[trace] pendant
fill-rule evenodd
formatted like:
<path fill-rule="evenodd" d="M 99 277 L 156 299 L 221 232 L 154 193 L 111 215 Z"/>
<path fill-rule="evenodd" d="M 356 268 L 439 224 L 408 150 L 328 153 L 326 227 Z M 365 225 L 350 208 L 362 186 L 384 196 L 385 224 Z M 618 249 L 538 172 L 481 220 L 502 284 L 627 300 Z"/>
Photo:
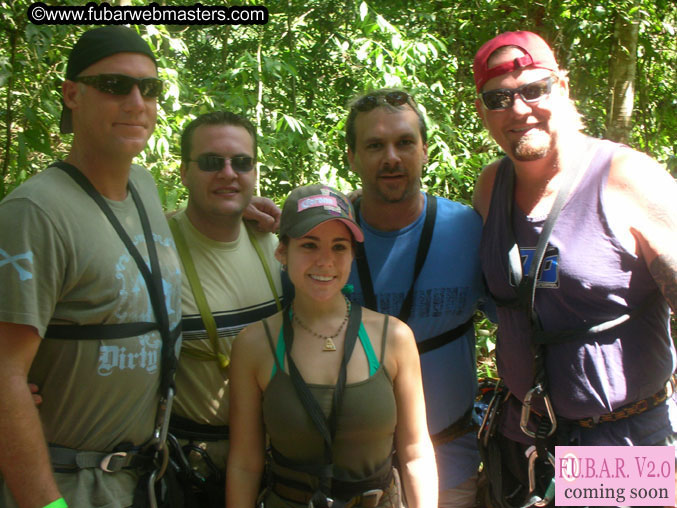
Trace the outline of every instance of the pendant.
<path fill-rule="evenodd" d="M 332 339 L 328 337 L 327 337 L 324 344 L 323 351 L 336 351 L 336 347 Z"/>

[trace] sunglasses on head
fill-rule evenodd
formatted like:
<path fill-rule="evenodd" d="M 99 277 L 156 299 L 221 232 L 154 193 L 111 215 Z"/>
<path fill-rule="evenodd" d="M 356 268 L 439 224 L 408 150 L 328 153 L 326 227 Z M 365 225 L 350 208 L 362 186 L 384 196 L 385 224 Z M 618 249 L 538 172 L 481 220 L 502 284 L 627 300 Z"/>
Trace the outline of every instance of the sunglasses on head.
<path fill-rule="evenodd" d="M 216 172 L 221 170 L 225 167 L 226 161 L 229 161 L 231 166 L 234 171 L 242 173 L 251 171 L 253 168 L 253 157 L 245 156 L 237 156 L 229 158 L 211 154 L 202 154 L 195 160 L 190 160 L 190 162 L 196 162 L 201 171 L 210 172 Z"/>
<path fill-rule="evenodd" d="M 118 74 L 100 74 L 89 76 L 78 76 L 73 81 L 80 82 L 93 87 L 102 92 L 117 95 L 126 95 L 130 93 L 135 85 L 137 85 L 142 96 L 150 98 L 156 98 L 160 96 L 163 88 L 163 83 L 160 79 L 152 77 L 146 78 L 135 78 L 130 76 Z"/>
<path fill-rule="evenodd" d="M 408 93 L 400 91 L 393 91 L 382 95 L 371 95 L 373 94 L 366 95 L 358 100 L 353 107 L 361 112 L 370 111 L 380 104 L 388 104 L 392 106 L 400 106 L 406 103 L 410 100 L 414 101 Z"/>
<path fill-rule="evenodd" d="M 496 89 L 481 93 L 482 102 L 488 110 L 502 110 L 511 108 L 514 104 L 515 94 L 519 95 L 524 102 L 529 103 L 533 103 L 538 101 L 550 94 L 555 78 L 549 77 L 512 89 Z"/>

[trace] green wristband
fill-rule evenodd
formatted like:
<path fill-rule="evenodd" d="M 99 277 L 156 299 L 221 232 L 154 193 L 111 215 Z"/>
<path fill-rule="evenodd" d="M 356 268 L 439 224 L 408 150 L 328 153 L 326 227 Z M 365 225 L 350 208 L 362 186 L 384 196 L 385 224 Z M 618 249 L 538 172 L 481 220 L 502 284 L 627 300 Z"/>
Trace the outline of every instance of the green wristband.
<path fill-rule="evenodd" d="M 66 502 L 63 497 L 62 497 L 50 503 L 43 508 L 68 508 L 68 506 Z"/>

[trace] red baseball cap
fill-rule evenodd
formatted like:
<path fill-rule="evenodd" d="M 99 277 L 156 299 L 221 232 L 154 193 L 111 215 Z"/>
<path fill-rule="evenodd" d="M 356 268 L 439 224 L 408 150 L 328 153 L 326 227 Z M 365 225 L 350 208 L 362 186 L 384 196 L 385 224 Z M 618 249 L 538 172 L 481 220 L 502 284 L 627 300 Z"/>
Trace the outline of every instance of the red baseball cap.
<path fill-rule="evenodd" d="M 475 56 L 473 65 L 474 77 L 478 94 L 486 82 L 494 77 L 511 72 L 514 70 L 530 66 L 555 71 L 559 69 L 554 55 L 548 44 L 537 34 L 526 31 L 504 32 L 487 42 L 478 50 Z M 507 46 L 517 46 L 524 52 L 524 56 L 515 59 L 492 68 L 488 68 L 488 61 L 492 54 L 498 49 Z"/>

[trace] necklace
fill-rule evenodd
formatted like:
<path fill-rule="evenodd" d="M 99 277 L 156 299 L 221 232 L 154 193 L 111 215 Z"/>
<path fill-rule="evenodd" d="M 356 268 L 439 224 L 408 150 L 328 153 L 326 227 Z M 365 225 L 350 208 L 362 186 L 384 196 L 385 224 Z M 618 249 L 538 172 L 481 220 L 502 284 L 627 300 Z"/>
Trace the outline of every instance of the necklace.
<path fill-rule="evenodd" d="M 340 334 L 348 322 L 351 308 L 351 302 L 344 296 L 346 303 L 346 313 L 344 318 L 338 329 L 334 334 L 329 336 L 317 333 L 311 329 L 301 321 L 297 314 L 292 310 L 293 314 L 293 318 L 302 328 L 316 337 L 324 340 L 324 344 L 323 351 L 336 351 L 336 346 L 333 340 L 335 338 Z"/>

